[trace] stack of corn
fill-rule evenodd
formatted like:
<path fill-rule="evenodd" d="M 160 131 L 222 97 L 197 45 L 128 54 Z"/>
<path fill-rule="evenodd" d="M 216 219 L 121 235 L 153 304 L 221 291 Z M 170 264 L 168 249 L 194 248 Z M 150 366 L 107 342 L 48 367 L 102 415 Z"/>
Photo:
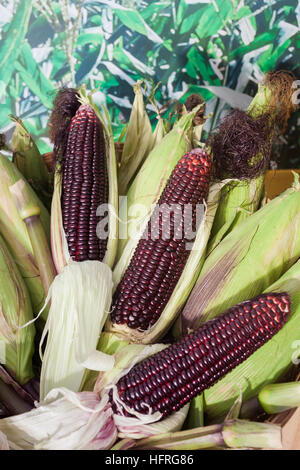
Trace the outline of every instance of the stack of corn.
<path fill-rule="evenodd" d="M 57 96 L 50 122 L 54 145 L 55 175 L 51 214 L 51 234 L 52 256 L 58 275 L 53 269 L 46 250 L 47 236 L 41 241 L 41 224 L 32 226 L 32 221 L 43 212 L 32 205 L 22 178 L 9 184 L 12 204 L 28 237 L 43 285 L 43 304 L 51 300 L 40 342 L 41 370 L 37 373 L 40 384 L 40 402 L 33 410 L 0 419 L 0 448 L 25 449 L 134 449 L 281 448 L 281 427 L 273 423 L 255 421 L 261 413 L 269 414 L 299 405 L 298 383 L 273 384 L 287 378 L 292 371 L 291 352 L 299 334 L 300 296 L 300 238 L 299 229 L 300 185 L 297 178 L 291 188 L 258 210 L 261 193 L 245 217 L 232 216 L 230 197 L 223 199 L 224 188 L 236 190 L 234 175 L 225 169 L 218 182 L 213 179 L 221 160 L 210 146 L 199 146 L 199 127 L 195 132 L 195 117 L 203 104 L 185 112 L 169 131 L 155 141 L 144 106 L 141 85 L 135 87 L 136 98 L 128 128 L 121 162 L 117 168 L 112 131 L 105 109 L 99 110 L 86 90 L 63 89 Z M 28 292 L 3 241 L 3 269 L 9 270 L 12 287 L 2 301 L 0 331 L 8 349 L 6 369 L 21 385 L 31 379 L 34 329 Z M 283 91 L 274 75 L 269 75 L 253 101 L 262 103 L 268 118 L 268 150 L 273 137 L 275 116 L 288 116 L 292 107 L 283 112 Z M 245 163 L 260 170 L 250 175 L 261 190 L 266 163 L 260 164 L 263 149 L 259 146 Z M 9 295 L 22 300 L 24 315 L 15 314 L 18 307 L 6 314 Z M 279 88 L 276 104 L 266 110 L 272 90 Z M 121 222 L 117 222 L 117 194 L 127 195 L 126 205 L 122 198 L 119 214 Z M 129 224 L 132 230 L 118 241 L 117 230 Z M 228 219 L 219 216 L 225 201 L 228 208 Z M 255 121 L 257 109 L 253 104 L 248 114 Z M 243 194 L 251 195 L 252 181 L 248 182 Z M 138 218 L 134 210 L 142 204 L 144 213 Z M 138 138 L 133 139 L 133 127 L 138 124 Z M 276 355 L 276 362 L 264 361 Z M 39 243 L 44 247 L 39 255 Z"/>

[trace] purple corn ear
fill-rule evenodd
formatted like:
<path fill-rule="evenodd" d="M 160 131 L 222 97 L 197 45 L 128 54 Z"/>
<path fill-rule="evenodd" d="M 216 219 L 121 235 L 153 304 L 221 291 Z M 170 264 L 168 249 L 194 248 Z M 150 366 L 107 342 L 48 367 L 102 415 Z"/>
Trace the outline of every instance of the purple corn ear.
<path fill-rule="evenodd" d="M 128 267 L 114 295 L 111 313 L 111 322 L 117 324 L 125 324 L 130 328 L 145 331 L 156 323 L 170 298 L 184 268 L 190 252 L 186 242 L 190 243 L 194 240 L 187 240 L 186 232 L 188 227 L 184 217 L 184 207 L 190 205 L 192 209 L 191 225 L 194 233 L 196 228 L 196 217 L 197 205 L 203 203 L 207 197 L 211 174 L 212 165 L 210 157 L 205 150 L 199 148 L 193 150 L 182 157 L 174 169 L 158 202 L 157 207 L 170 207 L 171 215 L 167 221 L 163 211 L 153 214 L 143 235 L 138 244 Z M 167 234 L 165 233 L 166 223 L 170 223 Z M 158 233 L 153 237 L 153 229 Z"/>
<path fill-rule="evenodd" d="M 282 328 L 288 317 L 290 310 L 290 299 L 288 294 L 284 292 L 263 294 L 252 299 L 241 303 L 229 309 L 223 314 L 208 322 L 197 330 L 181 340 L 133 367 L 127 375 L 123 376 L 117 384 L 118 394 L 123 403 L 137 412 L 145 413 L 160 411 L 164 417 L 180 409 L 193 398 L 212 385 L 247 358 L 271 338 Z M 120 413 L 113 401 L 111 392 L 110 396 L 115 413 Z M 123 408 L 124 415 L 131 416 Z"/>
<path fill-rule="evenodd" d="M 65 154 L 62 161 L 63 174 L 62 183 L 62 213 L 63 225 L 71 258 L 76 261 L 95 260 L 102 261 L 106 250 L 107 240 L 99 239 L 96 232 L 97 225 L 101 219 L 96 214 L 98 206 L 108 202 L 109 183 L 106 162 L 105 140 L 103 126 L 92 108 L 85 104 L 80 106 L 70 124 Z"/>

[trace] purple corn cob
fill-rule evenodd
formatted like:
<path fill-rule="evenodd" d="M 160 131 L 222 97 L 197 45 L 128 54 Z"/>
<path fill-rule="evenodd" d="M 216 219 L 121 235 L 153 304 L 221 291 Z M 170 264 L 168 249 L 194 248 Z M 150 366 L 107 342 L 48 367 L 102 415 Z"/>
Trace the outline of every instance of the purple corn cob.
<path fill-rule="evenodd" d="M 226 374 L 246 359 L 282 328 L 288 317 L 290 310 L 290 301 L 288 293 L 270 293 L 261 295 L 232 307 L 223 314 L 208 322 L 197 330 L 181 340 L 133 367 L 128 374 L 121 378 L 117 384 L 118 395 L 124 403 L 132 409 L 141 413 L 148 413 L 151 406 L 152 413 L 159 410 L 164 417 L 180 409 L 194 397 L 211 386 Z M 114 411 L 118 412 L 113 402 Z M 124 415 L 129 415 L 124 409 Z"/>
<path fill-rule="evenodd" d="M 193 240 L 187 240 L 188 224 L 184 216 L 184 207 L 189 204 L 191 208 L 192 215 L 190 224 L 194 233 L 196 226 L 196 206 L 203 203 L 207 197 L 212 167 L 210 156 L 202 149 L 195 149 L 182 157 L 174 169 L 158 202 L 157 208 L 167 207 L 171 209 L 169 220 L 163 212 L 154 212 L 142 237 L 139 242 L 129 265 L 114 295 L 111 314 L 112 323 L 125 324 L 130 328 L 143 331 L 154 325 L 159 318 L 167 303 L 181 275 L 190 252 L 186 241 L 192 243 Z M 166 224 L 170 221 L 167 233 L 165 232 Z M 156 232 L 155 238 L 153 234 L 155 228 Z"/>
<path fill-rule="evenodd" d="M 105 141 L 103 127 L 93 109 L 88 105 L 81 105 L 72 119 L 69 130 L 66 150 L 63 161 L 62 210 L 63 225 L 71 258 L 76 261 L 93 260 L 101 261 L 104 257 L 107 243 L 107 239 L 99 239 L 96 233 L 96 227 L 101 218 L 96 215 L 98 206 L 108 202 L 108 177 L 106 164 Z"/>

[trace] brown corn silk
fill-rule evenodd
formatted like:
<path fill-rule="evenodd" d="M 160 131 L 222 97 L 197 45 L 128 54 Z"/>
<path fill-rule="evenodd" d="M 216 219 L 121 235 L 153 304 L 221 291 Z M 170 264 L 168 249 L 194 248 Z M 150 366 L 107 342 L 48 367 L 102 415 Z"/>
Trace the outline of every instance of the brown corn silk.
<path fill-rule="evenodd" d="M 208 140 L 214 159 L 214 170 L 216 178 L 230 177 L 245 180 L 257 177 L 265 171 L 270 159 L 274 135 L 283 133 L 286 127 L 289 116 L 297 107 L 293 102 L 292 95 L 294 91 L 293 84 L 295 77 L 292 72 L 279 71 L 266 73 L 261 89 L 267 92 L 267 97 L 260 98 L 260 89 L 246 112 L 236 109 L 230 112 L 220 123 Z"/>
<path fill-rule="evenodd" d="M 114 295 L 111 312 L 111 319 L 113 323 L 126 324 L 129 328 L 146 330 L 156 323 L 171 296 L 184 268 L 190 252 L 188 243 L 193 241 L 186 238 L 190 228 L 195 235 L 197 204 L 203 204 L 207 196 L 211 172 L 211 161 L 209 155 L 202 149 L 195 149 L 182 157 L 174 169 L 160 198 L 154 212 L 149 221 L 146 229 L 138 244 L 128 267 Z M 190 222 L 185 219 L 184 208 L 189 204 L 192 209 L 192 216 Z M 171 212 L 163 210 L 171 208 Z M 191 223 L 191 228 L 187 225 Z"/>
<path fill-rule="evenodd" d="M 72 117 L 73 117 L 80 106 L 79 95 L 76 89 L 63 87 L 57 94 L 53 103 L 53 109 L 50 116 L 48 125 L 50 138 L 54 145 L 52 157 L 54 167 L 58 160 L 60 160 L 65 153 L 67 142 L 69 129 Z"/>
<path fill-rule="evenodd" d="M 289 316 L 290 308 L 290 298 L 286 292 L 280 293 L 266 293 L 241 303 L 229 309 L 222 315 L 208 322 L 194 332 L 188 335 L 178 342 L 150 357 L 134 366 L 127 374 L 120 378 L 116 386 L 121 405 L 118 409 L 113 399 L 112 391 L 110 391 L 110 397 L 115 412 L 130 416 L 130 412 L 123 405 L 136 412 L 145 413 L 160 411 L 164 417 L 180 409 L 193 398 L 212 385 L 247 358 L 281 329 Z"/>

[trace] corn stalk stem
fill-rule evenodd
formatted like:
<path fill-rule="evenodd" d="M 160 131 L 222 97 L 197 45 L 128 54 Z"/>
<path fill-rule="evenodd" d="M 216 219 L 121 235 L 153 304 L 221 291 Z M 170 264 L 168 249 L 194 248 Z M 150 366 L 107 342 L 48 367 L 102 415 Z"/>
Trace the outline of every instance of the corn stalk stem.
<path fill-rule="evenodd" d="M 28 233 L 31 243 L 35 260 L 37 264 L 46 296 L 56 274 L 56 270 L 52 258 L 46 235 L 40 218 L 40 209 L 36 204 L 32 204 L 28 191 L 23 180 L 20 180 L 9 188 L 17 208 L 22 219 L 26 225 Z"/>
<path fill-rule="evenodd" d="M 136 444 L 135 449 L 153 449 L 188 450 L 210 449 L 217 448 L 261 448 L 278 449 L 282 448 L 281 433 L 281 427 L 270 423 L 251 422 L 246 420 L 236 419 L 231 419 L 223 423 L 197 428 L 190 430 L 160 434 L 149 438 L 143 439 Z"/>
<path fill-rule="evenodd" d="M 186 449 L 190 450 L 195 449 L 208 449 L 221 446 L 224 446 L 224 441 L 222 435 L 223 424 L 218 424 L 205 427 L 193 429 L 194 430 L 181 431 L 173 433 L 170 432 L 153 436 L 149 438 L 143 439 L 136 444 L 135 449 L 171 449 L 182 450 Z"/>

